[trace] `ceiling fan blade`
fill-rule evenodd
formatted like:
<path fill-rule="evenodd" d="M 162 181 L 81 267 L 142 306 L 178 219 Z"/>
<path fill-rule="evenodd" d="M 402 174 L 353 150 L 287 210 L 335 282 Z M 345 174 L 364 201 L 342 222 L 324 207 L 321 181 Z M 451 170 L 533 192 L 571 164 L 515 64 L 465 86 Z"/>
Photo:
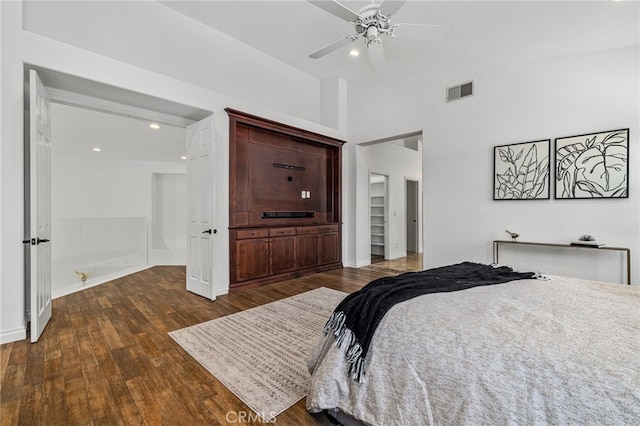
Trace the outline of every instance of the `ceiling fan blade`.
<path fill-rule="evenodd" d="M 354 41 L 357 39 L 357 34 L 352 34 L 340 39 L 317 51 L 309 55 L 310 58 L 317 59 Z"/>
<path fill-rule="evenodd" d="M 342 4 L 335 0 L 307 0 L 311 3 L 327 12 L 347 21 L 348 22 L 353 22 L 360 18 L 358 14 Z"/>
<path fill-rule="evenodd" d="M 385 0 L 379 8 L 380 13 L 386 16 L 390 16 L 394 14 L 405 4 L 407 0 Z"/>
<path fill-rule="evenodd" d="M 419 40 L 438 40 L 443 38 L 446 34 L 450 27 L 447 25 L 414 24 L 405 23 L 398 23 L 396 28 L 393 33 L 395 37 L 399 38 Z"/>
<path fill-rule="evenodd" d="M 385 62 L 384 51 L 382 43 L 372 43 L 367 49 L 369 57 L 370 66 L 372 70 L 382 70 L 385 66 Z"/>

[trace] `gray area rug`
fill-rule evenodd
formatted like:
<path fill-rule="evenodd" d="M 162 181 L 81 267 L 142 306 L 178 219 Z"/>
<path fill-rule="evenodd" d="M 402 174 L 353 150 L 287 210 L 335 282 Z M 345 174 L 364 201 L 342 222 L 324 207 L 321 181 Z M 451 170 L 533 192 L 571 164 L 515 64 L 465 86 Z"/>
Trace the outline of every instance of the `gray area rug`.
<path fill-rule="evenodd" d="M 267 422 L 306 396 L 310 377 L 306 364 L 306 359 L 317 339 L 321 336 L 323 327 L 333 310 L 348 293 L 322 287 L 301 294 L 169 333 L 171 337 L 249 407 Z"/>

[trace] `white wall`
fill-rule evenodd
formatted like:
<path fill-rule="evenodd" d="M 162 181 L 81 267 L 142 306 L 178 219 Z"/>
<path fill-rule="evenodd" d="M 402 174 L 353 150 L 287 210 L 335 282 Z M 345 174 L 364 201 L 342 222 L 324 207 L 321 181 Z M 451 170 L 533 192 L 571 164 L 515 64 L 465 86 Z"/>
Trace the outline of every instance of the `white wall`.
<path fill-rule="evenodd" d="M 84 156 L 57 155 L 54 147 L 52 158 L 52 219 L 69 218 L 140 217 L 152 218 L 152 185 L 154 173 L 185 173 L 186 167 L 185 163 L 174 162 L 118 160 L 95 158 L 88 158 Z"/>
<path fill-rule="evenodd" d="M 215 292 L 220 295 L 228 290 L 229 273 L 228 240 L 228 118 L 223 108 L 229 107 L 333 137 L 345 139 L 345 130 L 320 125 L 320 82 L 301 72 L 237 43 L 191 20 L 185 18 L 156 2 L 145 2 L 144 10 L 125 2 L 112 3 L 118 11 L 118 15 L 101 9 L 85 9 L 81 15 L 77 10 L 67 16 L 59 16 L 57 8 L 81 6 L 58 3 L 45 15 L 58 18 L 58 29 L 52 29 L 42 20 L 29 20 L 30 31 L 23 30 L 22 2 L 0 2 L 0 56 L 1 60 L 0 139 L 0 343 L 26 338 L 24 299 L 23 224 L 23 80 L 24 64 L 30 64 L 150 96 L 212 112 L 215 118 L 217 166 L 215 170 L 217 233 L 214 245 Z M 136 28 L 127 28 L 140 38 L 122 41 L 116 30 L 121 19 L 129 25 L 135 22 Z M 167 49 L 159 49 L 148 40 L 165 40 Z M 341 111 L 339 123 L 343 123 L 343 109 L 335 107 L 332 111 Z M 252 82 L 268 82 L 252 90 Z M 208 45 L 204 46 L 196 41 L 207 39 Z M 33 32 L 53 35 L 57 40 Z M 198 49 L 189 48 L 193 42 Z"/>
<path fill-rule="evenodd" d="M 51 194 L 52 192 L 52 219 L 133 218 L 145 218 L 151 221 L 155 229 L 160 233 L 154 237 L 161 237 L 168 248 L 181 255 L 171 263 L 184 264 L 184 252 L 186 248 L 186 182 L 185 178 L 186 164 L 182 162 L 119 160 L 101 158 L 99 153 L 93 159 L 85 155 L 75 156 L 57 153 L 55 149 L 55 140 L 53 140 Z M 171 200 L 163 198 L 168 192 L 178 195 Z M 57 246 L 53 245 L 53 257 L 57 256 Z M 59 235 L 59 230 L 53 229 L 54 236 Z M 160 222 L 153 223 L 154 219 Z"/>
<path fill-rule="evenodd" d="M 25 2 L 25 29 L 44 36 L 111 58 L 216 91 L 229 94 L 238 99 L 254 101 L 273 109 L 314 121 L 319 122 L 320 81 L 236 40 L 157 2 L 148 1 L 100 2 L 68 1 Z"/>
<path fill-rule="evenodd" d="M 423 128 L 424 245 L 424 266 L 431 267 L 466 260 L 492 262 L 492 240 L 507 238 L 504 229 L 520 232 L 522 241 L 566 243 L 587 232 L 612 246 L 630 247 L 632 254 L 632 283 L 640 285 L 640 149 L 636 149 L 640 132 L 640 95 L 639 48 L 635 47 L 490 66 L 479 69 L 444 69 L 426 78 L 419 73 L 400 79 L 376 82 L 384 90 L 369 92 L 372 82 L 349 85 L 351 139 L 365 140 L 394 128 L 399 133 Z M 630 127 L 630 197 L 626 199 L 602 200 L 559 200 L 499 202 L 492 200 L 493 146 L 544 139 L 560 137 Z M 601 278 L 604 268 L 612 279 L 622 278 L 624 267 L 622 262 L 613 265 L 594 262 L 585 269 L 577 262 L 571 273 Z M 445 88 L 469 80 L 475 80 L 475 97 L 445 104 Z M 581 256 L 568 254 L 549 264 L 528 266 L 554 273 L 557 266 L 565 267 Z M 386 111 L 402 111 L 397 114 L 381 115 L 379 105 L 384 103 Z"/>

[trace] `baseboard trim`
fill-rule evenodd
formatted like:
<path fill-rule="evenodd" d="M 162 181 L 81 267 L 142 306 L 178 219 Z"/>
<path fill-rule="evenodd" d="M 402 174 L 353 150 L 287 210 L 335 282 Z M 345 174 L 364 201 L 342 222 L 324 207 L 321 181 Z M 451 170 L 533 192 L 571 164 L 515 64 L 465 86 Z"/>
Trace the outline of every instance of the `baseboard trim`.
<path fill-rule="evenodd" d="M 228 294 L 229 292 L 229 287 L 226 287 L 222 288 L 215 288 L 214 291 L 215 297 L 216 297 Z"/>
<path fill-rule="evenodd" d="M 52 299 L 56 299 L 68 295 L 90 288 L 107 283 L 108 282 L 125 277 L 158 265 L 142 265 L 140 266 L 134 266 L 127 269 L 123 269 L 113 273 L 102 276 L 94 282 L 85 285 L 81 285 L 78 283 L 67 286 L 60 289 L 56 289 L 52 291 Z"/>
<path fill-rule="evenodd" d="M 359 268 L 370 265 L 371 264 L 371 260 L 369 258 L 368 260 L 364 260 L 354 261 L 356 262 L 349 261 L 345 263 L 345 267 L 354 268 Z"/>
<path fill-rule="evenodd" d="M 26 339 L 27 337 L 27 329 L 26 324 L 24 326 L 8 330 L 0 331 L 0 344 L 4 344 Z"/>

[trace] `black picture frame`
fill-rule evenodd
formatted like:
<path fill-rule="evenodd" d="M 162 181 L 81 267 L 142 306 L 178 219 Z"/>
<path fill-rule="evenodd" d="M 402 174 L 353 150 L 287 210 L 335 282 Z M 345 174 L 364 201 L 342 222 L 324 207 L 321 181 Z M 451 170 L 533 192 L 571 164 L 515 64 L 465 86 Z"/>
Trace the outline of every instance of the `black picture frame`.
<path fill-rule="evenodd" d="M 628 128 L 563 137 L 555 139 L 555 182 L 554 199 L 596 199 L 629 198 L 629 128 Z"/>
<path fill-rule="evenodd" d="M 550 200 L 550 139 L 504 145 L 494 146 L 493 195 L 493 200 Z"/>

